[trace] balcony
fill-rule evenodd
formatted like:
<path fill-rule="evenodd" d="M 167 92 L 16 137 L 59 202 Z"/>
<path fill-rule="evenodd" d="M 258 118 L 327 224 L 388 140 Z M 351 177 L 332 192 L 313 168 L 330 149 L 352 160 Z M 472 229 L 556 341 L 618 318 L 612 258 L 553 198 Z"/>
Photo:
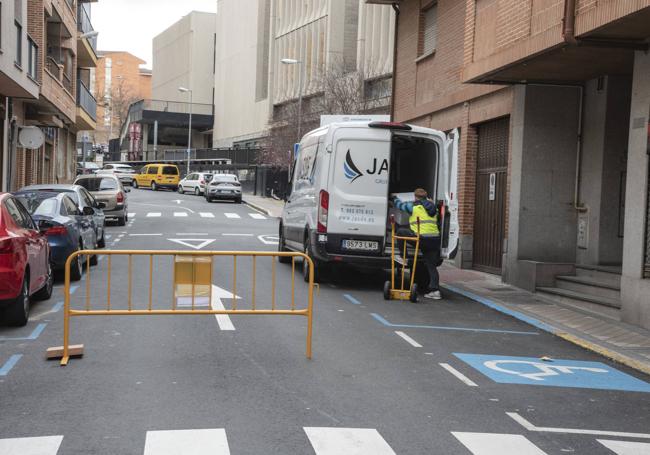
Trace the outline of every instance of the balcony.
<path fill-rule="evenodd" d="M 77 51 L 78 66 L 84 68 L 93 68 L 97 66 L 97 56 L 96 52 L 97 46 L 97 35 L 89 38 L 79 38 L 78 42 Z M 90 18 L 85 7 L 79 5 L 77 12 L 77 28 L 79 36 L 90 33 L 94 31 Z"/>
<path fill-rule="evenodd" d="M 96 117 L 97 103 L 94 97 L 81 79 L 77 79 L 77 107 L 76 124 L 80 131 L 91 130 L 96 130 Z"/>

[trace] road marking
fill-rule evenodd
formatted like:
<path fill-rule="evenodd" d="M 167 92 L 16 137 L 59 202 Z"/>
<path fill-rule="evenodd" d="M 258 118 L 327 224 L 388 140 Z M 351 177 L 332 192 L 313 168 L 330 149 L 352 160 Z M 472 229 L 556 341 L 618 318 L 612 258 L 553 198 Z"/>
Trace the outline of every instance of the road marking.
<path fill-rule="evenodd" d="M 199 250 L 212 243 L 217 239 L 190 239 L 184 238 L 186 239 L 168 239 L 168 240 L 193 249 Z M 196 243 L 190 243 L 194 241 Z"/>
<path fill-rule="evenodd" d="M 420 344 L 412 338 L 403 332 L 399 331 L 395 331 L 394 333 L 396 334 L 407 342 L 414 347 L 419 348 L 423 346 Z"/>
<path fill-rule="evenodd" d="M 417 328 L 441 330 L 458 331 L 463 331 L 483 333 L 513 334 L 520 335 L 539 335 L 538 332 L 514 331 L 491 329 L 482 329 L 462 327 L 440 326 L 417 325 L 401 324 L 395 324 L 391 323 L 377 313 L 371 313 L 372 317 L 385 326 L 397 328 Z"/>
<path fill-rule="evenodd" d="M 379 433 L 374 429 L 346 428 L 310 427 L 305 427 L 304 429 L 317 455 L 397 455 Z"/>
<path fill-rule="evenodd" d="M 136 213 L 134 212 L 128 212 L 128 214 L 127 214 L 129 218 L 135 217 L 136 215 Z"/>
<path fill-rule="evenodd" d="M 235 296 L 230 292 L 215 285 L 212 285 L 211 306 L 213 310 L 226 310 L 221 299 L 240 299 L 240 296 Z M 226 313 L 222 315 L 215 315 L 215 317 L 221 330 L 226 331 L 234 331 L 235 329 L 230 318 Z"/>
<path fill-rule="evenodd" d="M 478 385 L 463 374 L 457 370 L 447 363 L 439 363 L 439 365 L 463 382 L 467 385 L 473 387 L 478 387 Z"/>
<path fill-rule="evenodd" d="M 0 369 L 0 376 L 6 376 L 22 357 L 22 354 L 17 354 L 11 356 Z M 0 453 L 5 453 L 3 452 L 0 451 Z"/>
<path fill-rule="evenodd" d="M 599 439 L 597 441 L 604 446 L 613 452 L 618 455 L 645 455 L 650 454 L 650 443 L 633 442 L 625 441 L 603 440 Z"/>
<path fill-rule="evenodd" d="M 64 301 L 60 301 L 54 305 L 50 310 L 39 313 L 34 315 L 30 315 L 30 320 L 35 321 L 37 321 L 41 319 L 49 314 L 58 313 L 56 312 L 60 311 L 64 304 Z M 98 259 L 102 260 L 104 256 L 103 256 Z M 39 328 L 38 326 L 37 329 Z"/>
<path fill-rule="evenodd" d="M 239 214 L 235 213 L 224 213 L 224 215 L 228 218 L 233 219 L 237 219 L 241 218 Z"/>
<path fill-rule="evenodd" d="M 160 217 L 162 216 L 161 212 L 148 212 L 147 215 L 147 217 Z"/>
<path fill-rule="evenodd" d="M 69 287 L 70 291 L 69 291 L 71 295 L 74 294 L 79 287 L 78 285 L 73 285 Z"/>
<path fill-rule="evenodd" d="M 611 431 L 595 430 L 546 427 L 537 427 L 516 412 L 506 412 L 506 414 L 527 430 L 533 432 L 561 433 L 566 434 L 585 434 L 601 436 L 620 437 L 643 439 L 650 439 L 650 434 L 642 433 L 635 433 Z"/>
<path fill-rule="evenodd" d="M 213 213 L 205 212 L 200 212 L 200 216 L 203 218 L 215 218 L 214 214 Z"/>
<path fill-rule="evenodd" d="M 264 220 L 268 219 L 265 216 L 259 213 L 249 213 L 249 216 L 254 219 Z"/>
<path fill-rule="evenodd" d="M 144 455 L 229 455 L 230 451 L 225 430 L 223 429 L 197 429 L 193 430 L 147 431 L 146 436 Z"/>
<path fill-rule="evenodd" d="M 176 200 L 171 201 L 173 202 L 177 202 L 177 204 L 181 204 L 182 200 L 178 199 Z"/>
<path fill-rule="evenodd" d="M 275 235 L 261 235 L 257 237 L 263 244 L 270 245 L 278 245 L 279 243 L 279 237 Z"/>
<path fill-rule="evenodd" d="M 43 331 L 47 325 L 46 323 L 39 323 L 29 336 L 25 337 L 0 337 L 0 342 L 7 341 L 17 341 L 36 340 L 40 335 Z"/>
<path fill-rule="evenodd" d="M 361 305 L 361 302 L 349 294 L 344 294 L 343 297 L 351 303 L 357 305 Z"/>
<path fill-rule="evenodd" d="M 176 303 L 177 307 L 182 308 L 192 308 L 192 297 L 190 296 L 188 297 L 176 297 Z M 205 297 L 199 297 L 194 298 L 194 308 L 205 307 L 210 307 L 210 302 L 207 296 Z"/>
<path fill-rule="evenodd" d="M 186 217 L 188 216 L 187 212 L 174 212 L 173 215 L 175 217 Z"/>
<path fill-rule="evenodd" d="M 120 239 L 124 237 L 126 235 L 123 233 L 119 235 L 118 238 L 120 238 Z"/>
<path fill-rule="evenodd" d="M 565 387 L 643 392 L 650 392 L 650 384 L 629 375 L 601 362 L 593 362 L 568 359 L 554 359 L 546 361 L 533 357 L 523 357 L 460 353 L 454 353 L 455 356 L 495 382 L 505 384 L 522 384 L 555 387 Z"/>
<path fill-rule="evenodd" d="M 522 435 L 489 433 L 477 433 L 451 432 L 473 455 L 546 455 L 546 452 L 542 451 L 535 445 Z"/>
<path fill-rule="evenodd" d="M 181 236 L 186 235 L 192 235 L 199 236 L 210 235 L 207 233 L 189 233 L 185 232 L 187 233 L 176 233 L 175 235 Z"/>
<path fill-rule="evenodd" d="M 4 455 L 56 455 L 62 442 L 63 436 L 47 436 L 45 437 L 13 438 L 9 439 L 0 439 L 0 453 Z"/>
<path fill-rule="evenodd" d="M 147 236 L 161 236 L 164 234 L 160 233 L 133 233 L 128 235 L 132 237 Z"/>
<path fill-rule="evenodd" d="M 233 233 L 223 233 L 222 236 L 235 236 L 248 237 L 252 237 L 255 235 L 253 234 Z"/>

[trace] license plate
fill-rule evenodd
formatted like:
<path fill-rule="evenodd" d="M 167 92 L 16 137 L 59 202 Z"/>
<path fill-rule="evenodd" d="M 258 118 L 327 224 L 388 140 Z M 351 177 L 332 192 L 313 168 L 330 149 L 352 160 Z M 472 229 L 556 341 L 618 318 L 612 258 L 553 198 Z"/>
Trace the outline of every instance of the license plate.
<path fill-rule="evenodd" d="M 348 250 L 374 251 L 378 250 L 379 246 L 378 242 L 374 241 L 347 240 L 342 240 L 342 248 Z"/>

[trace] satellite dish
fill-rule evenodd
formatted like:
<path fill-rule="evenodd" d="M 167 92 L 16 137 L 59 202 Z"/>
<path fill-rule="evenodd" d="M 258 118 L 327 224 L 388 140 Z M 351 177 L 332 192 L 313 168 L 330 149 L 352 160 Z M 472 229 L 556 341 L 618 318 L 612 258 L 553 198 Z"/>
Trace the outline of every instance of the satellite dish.
<path fill-rule="evenodd" d="M 43 145 L 45 140 L 45 136 L 43 132 L 39 127 L 33 126 L 21 127 L 18 137 L 18 141 L 21 146 L 28 149 L 38 149 Z"/>

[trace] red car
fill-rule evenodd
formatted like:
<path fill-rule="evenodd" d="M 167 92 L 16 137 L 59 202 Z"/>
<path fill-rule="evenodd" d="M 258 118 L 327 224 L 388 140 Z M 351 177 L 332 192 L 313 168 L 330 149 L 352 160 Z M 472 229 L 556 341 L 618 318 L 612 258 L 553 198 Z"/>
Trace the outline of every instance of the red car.
<path fill-rule="evenodd" d="M 0 321 L 15 326 L 23 326 L 27 324 L 30 306 L 30 299 L 45 300 L 51 297 L 53 285 L 53 274 L 50 265 L 50 250 L 46 236 L 39 232 L 38 228 L 27 211 L 18 200 L 8 193 L 0 193 Z"/>

